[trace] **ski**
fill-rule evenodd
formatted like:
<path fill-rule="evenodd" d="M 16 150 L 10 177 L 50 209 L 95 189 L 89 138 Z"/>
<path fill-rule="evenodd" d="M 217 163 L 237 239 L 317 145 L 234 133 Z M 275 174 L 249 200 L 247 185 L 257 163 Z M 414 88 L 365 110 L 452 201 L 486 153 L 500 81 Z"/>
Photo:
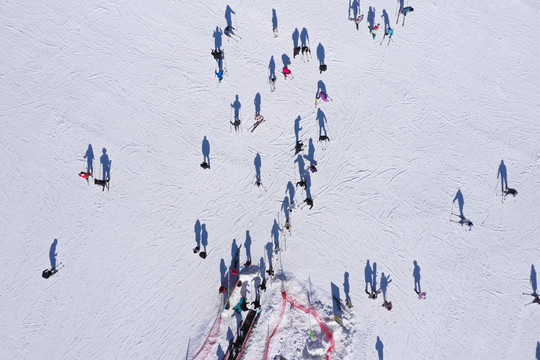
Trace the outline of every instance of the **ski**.
<path fill-rule="evenodd" d="M 264 118 L 263 119 L 256 121 L 254 124 L 251 128 L 251 133 L 255 132 L 254 131 L 261 123 L 267 121 Z"/>

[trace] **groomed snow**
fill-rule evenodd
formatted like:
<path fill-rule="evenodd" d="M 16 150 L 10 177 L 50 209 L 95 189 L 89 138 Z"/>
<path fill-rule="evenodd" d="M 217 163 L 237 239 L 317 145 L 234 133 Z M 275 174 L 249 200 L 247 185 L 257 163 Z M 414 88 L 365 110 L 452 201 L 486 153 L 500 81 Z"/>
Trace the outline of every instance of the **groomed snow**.
<path fill-rule="evenodd" d="M 254 329 L 243 360 L 262 359 L 268 330 L 273 328 L 281 305 L 280 282 L 306 306 L 310 278 L 316 309 L 333 329 L 336 342 L 335 359 L 528 359 L 540 359 L 540 306 L 530 303 L 539 264 L 538 240 L 540 236 L 540 147 L 539 2 L 531 0 L 429 1 L 404 3 L 416 9 L 396 26 L 396 0 L 360 1 L 360 12 L 365 15 L 358 32 L 350 20 L 348 1 L 131 1 L 90 0 L 86 2 L 5 0 L 0 8 L 0 165 L 0 263 L 0 359 L 192 359 L 213 324 L 220 301 L 218 290 L 223 273 L 241 243 L 241 265 L 246 261 L 246 230 L 251 238 L 250 252 L 255 265 L 265 261 L 274 223 L 284 225 L 283 204 L 289 180 L 293 185 L 300 180 L 298 158 L 294 156 L 295 120 L 300 116 L 299 138 L 305 141 L 307 158 L 311 137 L 318 171 L 310 176 L 314 208 L 297 208 L 291 213 L 292 233 L 280 238 L 282 277 L 273 279 L 261 320 Z M 306 314 L 288 308 L 270 353 L 297 360 L 310 332 Z M 227 74 L 219 86 L 211 53 L 216 27 L 225 29 L 227 4 L 235 13 L 230 17 L 241 40 L 222 38 Z M 386 296 L 394 304 L 390 313 L 364 293 L 366 261 L 377 264 L 377 280 L 390 275 Z M 94 176 L 99 176 L 103 147 L 111 162 L 108 192 L 76 175 L 86 169 L 85 154 L 90 143 L 94 154 Z M 332 321 L 332 282 L 345 300 L 345 272 L 348 276 L 349 294 L 353 304 L 344 329 Z M 369 6 L 374 7 L 374 21 L 384 27 L 383 9 L 395 31 L 392 43 L 380 45 L 383 29 L 373 41 L 367 28 Z M 308 63 L 293 57 L 293 32 L 306 29 L 313 57 Z M 208 257 L 204 260 L 194 254 L 196 221 L 205 226 Z M 236 332 L 235 321 L 223 318 L 220 338 L 208 358 L 217 358 L 227 344 L 226 331 Z M 498 171 L 503 160 L 509 185 L 520 193 L 501 201 Z M 471 230 L 449 221 L 458 208 L 457 190 L 463 195 L 463 214 L 475 224 Z M 243 131 L 231 130 L 232 104 L 238 94 Z M 414 260 L 421 269 L 421 285 L 428 298 L 419 301 L 414 291 Z M 60 272 L 46 280 L 40 276 L 56 252 Z M 265 121 L 251 134 L 257 93 Z M 211 169 L 201 169 L 203 137 L 209 140 Z M 324 85 L 332 101 L 313 107 L 318 85 Z M 329 142 L 318 142 L 320 109 L 325 114 Z M 272 55 L 278 77 L 275 92 L 269 91 L 268 68 Z M 294 79 L 282 79 L 283 54 L 290 58 Z M 261 158 L 261 188 L 255 186 L 255 155 Z M 328 70 L 319 74 L 318 45 L 322 45 Z M 272 37 L 272 9 L 276 9 L 279 36 Z M 297 206 L 305 199 L 305 192 L 297 186 L 294 199 Z"/>

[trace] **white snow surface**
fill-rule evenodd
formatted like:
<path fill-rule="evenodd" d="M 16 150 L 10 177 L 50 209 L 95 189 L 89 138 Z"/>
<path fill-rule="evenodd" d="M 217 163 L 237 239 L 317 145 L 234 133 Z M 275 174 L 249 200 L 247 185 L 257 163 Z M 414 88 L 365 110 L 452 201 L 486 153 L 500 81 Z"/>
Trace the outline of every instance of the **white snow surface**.
<path fill-rule="evenodd" d="M 251 238 L 251 258 L 257 266 L 265 255 L 274 224 L 284 225 L 283 203 L 288 183 L 300 181 L 295 145 L 295 118 L 301 116 L 299 136 L 307 145 L 312 137 L 318 171 L 310 176 L 314 208 L 300 207 L 306 192 L 297 186 L 291 233 L 280 237 L 281 259 L 274 264 L 278 275 L 269 282 L 264 311 L 250 338 L 243 359 L 262 359 L 268 333 L 275 326 L 281 305 L 280 284 L 299 302 L 306 305 L 310 280 L 315 308 L 334 333 L 336 359 L 540 359 L 540 306 L 529 303 L 534 289 L 540 233 L 540 130 L 539 19 L 540 2 L 531 0 L 429 1 L 404 3 L 416 9 L 396 26 L 396 0 L 360 1 L 363 18 L 358 32 L 348 17 L 348 1 L 155 1 L 89 0 L 84 2 L 3 0 L 0 10 L 0 164 L 0 260 L 0 359 L 192 359 L 207 335 L 218 311 L 221 268 L 230 266 L 232 244 L 242 245 L 240 263 L 246 262 L 246 230 Z M 309 335 L 308 316 L 289 307 L 270 347 L 271 354 L 299 360 Z M 227 4 L 235 13 L 230 17 L 241 40 L 222 38 L 227 74 L 219 86 L 214 73 L 216 63 L 211 55 L 216 27 L 225 28 Z M 87 166 L 84 156 L 90 143 L 95 154 L 94 175 L 98 178 L 103 147 L 111 161 L 109 191 L 77 176 Z M 381 307 L 382 299 L 367 299 L 364 272 L 368 260 L 377 264 L 377 280 L 390 275 L 386 296 L 394 304 L 391 312 Z M 332 282 L 345 300 L 345 272 L 354 306 L 345 316 L 345 329 L 332 320 Z M 367 28 L 369 6 L 375 8 L 375 22 L 384 27 L 383 9 L 395 30 L 393 42 L 380 44 L 384 30 L 373 41 Z M 292 55 L 294 29 L 307 29 L 313 59 L 307 63 Z M 226 332 L 236 333 L 235 319 L 223 317 L 219 339 L 207 358 L 220 358 L 227 348 Z M 204 260 L 192 252 L 197 242 L 194 228 L 197 220 L 206 227 L 208 257 Z M 475 224 L 471 231 L 449 220 L 459 205 L 453 201 L 459 189 L 464 198 L 463 214 Z M 498 171 L 503 159 L 509 185 L 520 193 L 502 202 Z M 242 132 L 231 131 L 232 109 L 236 94 L 241 104 Z M 421 267 L 421 285 L 428 298 L 419 301 L 414 291 L 413 260 Z M 326 114 L 329 142 L 318 142 L 318 108 Z M 63 267 L 50 279 L 41 278 L 42 270 L 50 267 L 51 250 Z M 250 133 L 258 92 L 265 122 Z M 323 82 L 332 101 L 313 107 L 319 81 Z M 275 93 L 270 91 L 267 68 L 273 55 L 278 76 Z M 209 140 L 211 169 L 201 169 L 203 137 Z M 282 79 L 282 54 L 289 56 L 294 79 Z M 319 42 L 324 48 L 327 71 L 319 74 L 317 55 Z M 262 188 L 255 186 L 255 155 L 260 154 Z M 277 13 L 279 37 L 272 37 L 272 8 Z"/>

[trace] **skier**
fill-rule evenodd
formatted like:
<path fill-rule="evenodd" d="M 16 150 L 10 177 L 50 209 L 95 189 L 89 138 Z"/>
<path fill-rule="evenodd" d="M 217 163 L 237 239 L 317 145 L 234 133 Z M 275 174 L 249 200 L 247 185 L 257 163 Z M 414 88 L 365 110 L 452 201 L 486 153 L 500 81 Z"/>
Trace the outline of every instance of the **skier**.
<path fill-rule="evenodd" d="M 469 226 L 469 231 L 472 230 L 473 225 L 472 221 L 471 221 L 463 216 L 464 215 L 458 215 L 460 219 L 461 220 L 457 223 L 460 223 L 462 226 L 465 225 Z"/>
<path fill-rule="evenodd" d="M 321 64 L 319 67 L 320 74 L 323 74 L 321 73 L 327 70 L 327 65 L 325 64 Z"/>
<path fill-rule="evenodd" d="M 319 141 L 328 141 L 330 140 L 328 136 L 326 135 L 320 135 L 319 137 Z"/>
<path fill-rule="evenodd" d="M 309 62 L 308 54 L 310 57 L 311 55 L 311 51 L 309 47 L 307 46 L 303 46 L 301 47 L 302 57 L 304 57 L 304 55 Z"/>
<path fill-rule="evenodd" d="M 404 26 L 405 20 L 406 15 L 410 12 L 414 11 L 414 8 L 408 6 L 404 8 L 401 8 L 398 14 L 396 25 L 399 21 L 399 14 L 403 14 L 403 19 L 402 26 Z"/>
<path fill-rule="evenodd" d="M 282 70 L 284 77 L 287 78 L 287 76 L 291 76 L 292 78 L 292 74 L 290 70 L 290 69 L 287 68 L 287 66 L 284 66 Z"/>
<path fill-rule="evenodd" d="M 221 60 L 223 56 L 223 52 L 219 49 L 214 49 L 216 50 L 212 50 L 211 53 L 216 61 L 217 61 Z"/>
<path fill-rule="evenodd" d="M 386 300 L 383 301 L 385 302 L 381 305 L 384 307 L 389 311 L 393 310 L 392 309 L 392 303 Z"/>
<path fill-rule="evenodd" d="M 299 140 L 299 142 L 298 140 L 295 146 L 295 154 L 296 156 L 299 152 L 304 150 L 304 146 L 303 142 Z"/>
<path fill-rule="evenodd" d="M 242 311 L 246 311 L 247 310 L 246 303 L 246 299 L 243 297 L 242 296 L 240 300 L 233 308 L 233 310 L 238 313 L 241 314 Z"/>
<path fill-rule="evenodd" d="M 56 268 L 52 268 L 51 270 L 47 269 L 42 272 L 42 277 L 46 279 L 48 279 L 48 278 L 56 273 L 57 273 L 58 270 Z"/>
<path fill-rule="evenodd" d="M 414 8 L 410 6 L 409 6 L 402 8 L 401 13 L 405 16 L 410 12 L 414 11 Z"/>
<path fill-rule="evenodd" d="M 362 20 L 364 15 L 362 15 L 364 14 L 360 15 L 356 18 L 349 18 L 349 20 L 354 21 L 356 26 L 356 30 L 359 31 L 359 25 Z"/>
<path fill-rule="evenodd" d="M 372 30 L 370 27 L 370 33 L 372 34 L 373 40 L 375 40 L 376 34 L 379 28 L 380 24 L 377 24 Z"/>
<path fill-rule="evenodd" d="M 394 32 L 392 28 L 388 27 L 386 31 L 385 35 L 388 35 L 390 40 L 391 38 L 392 40 L 392 37 Z"/>
<path fill-rule="evenodd" d="M 193 253 L 198 253 L 200 249 L 200 246 L 196 246 L 193 250 Z"/>
<path fill-rule="evenodd" d="M 300 181 L 296 183 L 296 187 L 300 186 L 304 188 L 305 190 L 306 186 L 307 186 L 305 181 L 303 180 Z"/>
<path fill-rule="evenodd" d="M 260 297 L 261 296 L 257 295 L 255 301 L 252 302 L 252 303 L 254 307 L 254 309 L 260 309 L 261 307 L 260 301 Z"/>
<path fill-rule="evenodd" d="M 217 77 L 220 84 L 223 79 L 224 72 L 223 69 L 219 68 L 219 69 L 215 71 L 215 74 Z"/>
<path fill-rule="evenodd" d="M 503 190 L 504 196 L 505 197 L 510 194 L 511 195 L 513 195 L 515 197 L 518 193 L 515 189 L 506 187 L 504 191 Z"/>
<path fill-rule="evenodd" d="M 382 290 L 374 291 L 368 292 L 367 289 L 365 291 L 367 295 L 368 293 L 368 298 L 375 299 L 376 299 L 378 295 Z"/>
<path fill-rule="evenodd" d="M 302 47 L 300 46 L 298 46 L 294 48 L 293 51 L 293 58 L 295 58 L 298 54 L 299 56 L 299 54 L 302 49 Z"/>
<path fill-rule="evenodd" d="M 307 205 L 311 207 L 309 208 L 312 209 L 313 205 L 313 199 L 308 197 L 309 198 L 307 198 L 303 201 L 306 202 Z"/>
<path fill-rule="evenodd" d="M 328 96 L 325 92 L 321 90 L 316 97 L 315 105 L 317 105 L 320 99 L 321 100 L 325 102 L 327 102 L 329 101 L 329 97 Z"/>
<path fill-rule="evenodd" d="M 290 220 L 288 219 L 287 219 L 284 225 L 284 228 L 290 232 L 291 228 Z"/>
<path fill-rule="evenodd" d="M 263 291 L 266 291 L 266 279 L 263 279 L 262 283 L 260 284 L 258 288 Z"/>
<path fill-rule="evenodd" d="M 317 172 L 317 167 L 316 169 L 315 165 L 311 164 L 308 168 L 308 170 L 312 172 L 312 173 Z"/>
<path fill-rule="evenodd" d="M 210 165 L 206 162 L 204 162 L 199 165 L 204 169 L 210 169 Z"/>
<path fill-rule="evenodd" d="M 272 76 L 270 79 L 271 91 L 274 92 L 275 90 L 276 79 L 275 76 Z"/>
<path fill-rule="evenodd" d="M 224 30 L 224 34 L 229 37 L 231 37 L 231 35 L 235 35 L 234 31 L 232 30 L 236 29 L 232 26 L 231 25 L 227 26 Z"/>
<path fill-rule="evenodd" d="M 526 295 L 530 295 L 534 297 L 533 302 L 532 300 L 531 305 L 532 303 L 536 303 L 540 305 L 540 296 L 537 294 L 533 292 L 532 294 L 527 294 L 523 293 Z"/>
<path fill-rule="evenodd" d="M 95 184 L 103 187 L 102 191 L 104 191 L 104 190 L 107 185 L 108 188 L 108 185 L 109 179 L 105 180 L 94 179 L 94 182 Z"/>
<path fill-rule="evenodd" d="M 79 174 L 79 176 L 83 178 L 88 180 L 89 176 L 93 175 L 92 174 L 88 172 L 83 172 L 82 170 Z"/>

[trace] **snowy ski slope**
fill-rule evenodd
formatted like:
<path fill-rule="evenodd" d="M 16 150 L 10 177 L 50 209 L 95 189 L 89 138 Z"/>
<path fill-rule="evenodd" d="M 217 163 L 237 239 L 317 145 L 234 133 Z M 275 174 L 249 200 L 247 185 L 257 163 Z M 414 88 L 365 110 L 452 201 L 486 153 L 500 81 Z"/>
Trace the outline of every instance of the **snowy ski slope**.
<path fill-rule="evenodd" d="M 540 307 L 530 302 L 539 265 L 540 211 L 540 147 L 539 2 L 531 0 L 429 1 L 404 3 L 416 9 L 406 17 L 405 25 L 396 24 L 397 0 L 360 0 L 360 13 L 365 15 L 358 32 L 349 18 L 351 2 L 293 1 L 127 1 L 93 0 L 82 2 L 4 0 L 0 7 L 0 164 L 0 257 L 3 267 L 0 276 L 0 359 L 192 359 L 208 334 L 220 305 L 218 287 L 237 247 L 242 244 L 240 264 L 245 263 L 248 247 L 254 264 L 268 263 L 266 246 L 276 241 L 274 228 L 286 222 L 282 204 L 290 202 L 289 181 L 298 207 L 307 195 L 295 185 L 310 159 L 316 160 L 318 171 L 309 177 L 314 207 L 296 208 L 291 214 L 292 233 L 278 235 L 281 259 L 274 265 L 283 274 L 270 281 L 262 317 L 254 330 L 243 359 L 262 359 L 268 333 L 275 327 L 281 304 L 281 279 L 289 294 L 305 306 L 311 281 L 311 301 L 333 331 L 336 342 L 334 359 L 540 359 Z M 314 322 L 298 310 L 288 309 L 270 347 L 271 354 L 299 360 Z M 367 299 L 365 273 L 367 260 L 376 267 L 379 286 L 382 274 L 390 277 L 385 296 L 394 304 L 390 312 L 381 307 L 382 299 Z M 227 72 L 221 85 L 213 74 L 217 66 L 210 53 L 226 24 L 227 5 L 234 11 L 230 18 L 241 40 L 220 36 Z M 110 162 L 110 190 L 88 183 L 76 174 L 86 169 L 88 144 L 92 145 L 95 178 L 103 175 L 100 164 L 104 148 Z M 344 301 L 347 291 L 354 306 L 346 315 L 345 329 L 332 320 L 332 283 Z M 226 317 L 208 359 L 221 358 L 237 325 L 235 318 Z M 313 59 L 293 58 L 293 33 L 308 35 Z M 502 202 L 499 170 L 504 160 L 508 184 L 520 193 Z M 472 230 L 449 221 L 459 210 L 456 195 L 461 190 L 464 215 L 474 223 Z M 195 254 L 197 220 L 203 228 L 208 257 L 204 260 Z M 419 301 L 414 291 L 413 261 L 417 261 L 427 299 Z M 373 41 L 367 28 L 369 7 L 382 28 Z M 238 134 L 230 127 L 237 95 L 243 128 Z M 384 27 L 384 10 L 394 31 L 394 41 L 381 43 Z M 57 274 L 45 281 L 40 275 L 52 262 L 63 263 Z M 313 106 L 319 86 L 323 86 L 333 101 Z M 250 132 L 258 101 L 266 121 Z M 271 93 L 268 78 L 272 56 L 277 76 L 276 91 Z M 301 157 L 294 156 L 295 128 L 306 147 Z M 210 145 L 210 169 L 202 169 L 204 137 Z M 287 56 L 294 79 L 285 79 L 279 74 Z M 318 142 L 321 117 L 330 142 Z M 272 37 L 272 8 L 276 11 L 279 36 Z M 255 185 L 257 153 L 260 158 L 261 188 Z M 318 67 L 322 48 L 328 70 L 320 75 Z"/>

